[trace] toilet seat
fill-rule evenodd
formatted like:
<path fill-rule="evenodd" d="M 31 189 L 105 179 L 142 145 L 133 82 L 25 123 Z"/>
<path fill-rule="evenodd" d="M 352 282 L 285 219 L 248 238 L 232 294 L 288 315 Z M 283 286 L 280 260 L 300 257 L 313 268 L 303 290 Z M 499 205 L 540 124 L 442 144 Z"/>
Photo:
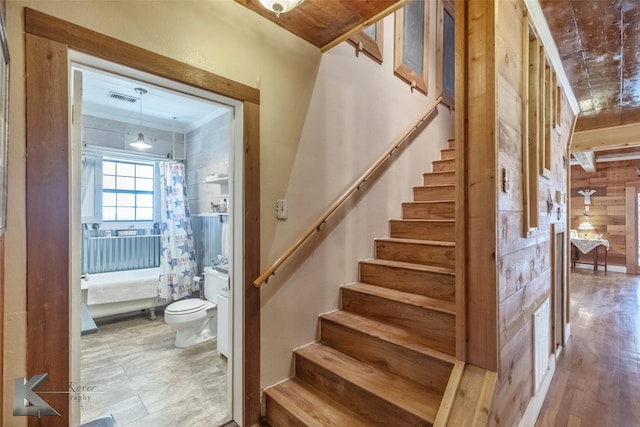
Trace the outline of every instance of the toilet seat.
<path fill-rule="evenodd" d="M 188 314 L 196 312 L 201 310 L 206 307 L 205 301 L 200 299 L 195 298 L 191 298 L 178 301 L 172 303 L 165 309 L 165 313 L 180 315 L 181 314 Z"/>
<path fill-rule="evenodd" d="M 191 298 L 174 302 L 165 308 L 164 314 L 165 322 L 176 325 L 193 322 L 207 317 L 207 309 L 215 307 L 217 305 L 209 301 L 195 298 Z"/>

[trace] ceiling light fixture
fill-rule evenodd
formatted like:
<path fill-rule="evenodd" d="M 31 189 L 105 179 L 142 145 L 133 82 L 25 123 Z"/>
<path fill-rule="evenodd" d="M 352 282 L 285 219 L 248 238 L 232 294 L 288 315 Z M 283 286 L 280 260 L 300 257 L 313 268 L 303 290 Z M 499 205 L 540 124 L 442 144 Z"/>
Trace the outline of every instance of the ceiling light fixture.
<path fill-rule="evenodd" d="M 259 0 L 262 6 L 271 11 L 275 13 L 278 19 L 281 13 L 285 13 L 293 9 L 301 4 L 305 0 Z"/>
<path fill-rule="evenodd" d="M 138 139 L 129 145 L 138 149 L 144 149 L 151 148 L 151 145 L 145 141 L 144 136 L 142 132 L 138 133 Z M 140 96 L 139 100 L 140 104 L 139 121 L 140 131 L 142 127 L 142 96 L 148 91 L 145 89 L 139 87 L 134 89 Z"/>

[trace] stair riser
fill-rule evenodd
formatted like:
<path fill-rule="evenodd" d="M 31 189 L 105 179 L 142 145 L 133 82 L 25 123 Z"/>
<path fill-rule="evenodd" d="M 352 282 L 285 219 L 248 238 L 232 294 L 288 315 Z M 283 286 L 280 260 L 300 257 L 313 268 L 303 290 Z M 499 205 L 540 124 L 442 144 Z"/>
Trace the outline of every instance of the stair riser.
<path fill-rule="evenodd" d="M 390 237 L 397 238 L 417 239 L 428 240 L 453 242 L 455 239 L 455 223 L 443 223 L 423 221 L 413 221 L 391 220 L 389 224 Z"/>
<path fill-rule="evenodd" d="M 442 150 L 441 151 L 441 159 L 444 160 L 451 160 L 455 159 L 455 149 L 444 149 Z"/>
<path fill-rule="evenodd" d="M 427 186 L 428 185 L 438 185 L 442 184 L 453 185 L 455 184 L 455 172 L 445 172 L 443 173 L 427 173 L 423 174 L 423 185 Z"/>
<path fill-rule="evenodd" d="M 389 324 L 400 327 L 419 337 L 423 337 L 436 341 L 442 345 L 437 349 L 453 355 L 455 348 L 455 319 L 454 315 L 407 304 L 359 292 L 343 287 L 341 291 L 341 309 L 345 310 Z"/>
<path fill-rule="evenodd" d="M 454 171 L 455 169 L 455 161 L 453 160 L 439 160 L 441 161 L 436 161 L 432 162 L 433 171 L 435 172 Z"/>
<path fill-rule="evenodd" d="M 433 265 L 442 267 L 451 268 L 455 267 L 455 247 L 444 247 L 426 244 L 419 244 L 400 242 L 376 241 L 376 258 L 404 262 Z"/>
<path fill-rule="evenodd" d="M 414 201 L 431 201 L 446 200 L 448 201 L 455 200 L 455 186 L 453 185 L 442 187 L 415 187 L 413 190 L 413 195 Z"/>
<path fill-rule="evenodd" d="M 417 203 L 407 202 L 402 204 L 403 218 L 406 219 L 442 219 L 451 220 L 455 219 L 455 202 Z"/>
<path fill-rule="evenodd" d="M 452 364 L 425 355 L 380 339 L 326 319 L 321 319 L 321 337 L 322 341 L 334 348 L 363 362 L 399 375 L 423 385 L 433 387 L 444 393 L 452 368 Z"/>
<path fill-rule="evenodd" d="M 358 386 L 349 382 L 322 366 L 316 364 L 297 354 L 295 360 L 296 368 L 296 376 L 328 394 L 355 412 L 381 425 L 424 426 L 432 426 L 430 423 L 394 405 Z"/>
<path fill-rule="evenodd" d="M 451 301 L 455 301 L 455 279 L 453 275 L 434 273 L 367 263 L 362 262 L 360 265 L 360 281 L 366 283 L 440 299 Z"/>
<path fill-rule="evenodd" d="M 304 427 L 308 426 L 304 422 L 300 420 L 267 394 L 265 392 L 265 414 L 269 422 L 272 427 Z"/>
<path fill-rule="evenodd" d="M 448 147 L 454 149 L 455 147 L 455 139 L 452 139 L 448 140 Z"/>

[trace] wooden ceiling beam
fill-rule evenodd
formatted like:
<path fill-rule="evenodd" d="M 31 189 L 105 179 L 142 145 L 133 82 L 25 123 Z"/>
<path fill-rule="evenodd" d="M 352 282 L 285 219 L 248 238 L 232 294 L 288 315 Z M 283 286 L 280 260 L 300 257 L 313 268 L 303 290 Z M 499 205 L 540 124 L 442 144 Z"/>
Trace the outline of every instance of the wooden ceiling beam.
<path fill-rule="evenodd" d="M 580 152 L 573 152 L 573 156 L 586 172 L 596 172 L 596 162 L 595 157 L 593 151 L 582 151 Z"/>
<path fill-rule="evenodd" d="M 636 146 L 640 145 L 640 123 L 622 125 L 596 129 L 575 132 L 574 135 L 571 148 L 572 151 L 596 151 L 617 148 Z"/>
<path fill-rule="evenodd" d="M 391 6 L 383 10 L 377 14 L 354 27 L 345 33 L 337 37 L 333 40 L 320 48 L 323 53 L 356 34 L 362 31 L 370 25 L 374 24 L 388 15 L 403 7 L 409 0 L 399 0 Z"/>

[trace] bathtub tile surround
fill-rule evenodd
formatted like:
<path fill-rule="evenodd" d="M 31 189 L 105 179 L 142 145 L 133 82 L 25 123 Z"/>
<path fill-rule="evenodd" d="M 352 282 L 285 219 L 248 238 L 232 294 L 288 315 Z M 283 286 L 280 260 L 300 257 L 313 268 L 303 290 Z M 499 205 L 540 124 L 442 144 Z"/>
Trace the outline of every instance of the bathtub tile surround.
<path fill-rule="evenodd" d="M 102 324 L 98 333 L 82 337 L 81 373 L 83 385 L 94 385 L 99 394 L 92 395 L 91 400 L 82 402 L 82 422 L 87 421 L 109 413 L 113 415 L 119 427 L 157 427 L 192 426 L 211 427 L 218 426 L 225 420 L 227 409 L 227 361 L 217 355 L 215 339 L 183 350 L 174 346 L 175 333 L 161 318 L 151 322 L 142 315 L 137 315 L 116 323 Z"/>

